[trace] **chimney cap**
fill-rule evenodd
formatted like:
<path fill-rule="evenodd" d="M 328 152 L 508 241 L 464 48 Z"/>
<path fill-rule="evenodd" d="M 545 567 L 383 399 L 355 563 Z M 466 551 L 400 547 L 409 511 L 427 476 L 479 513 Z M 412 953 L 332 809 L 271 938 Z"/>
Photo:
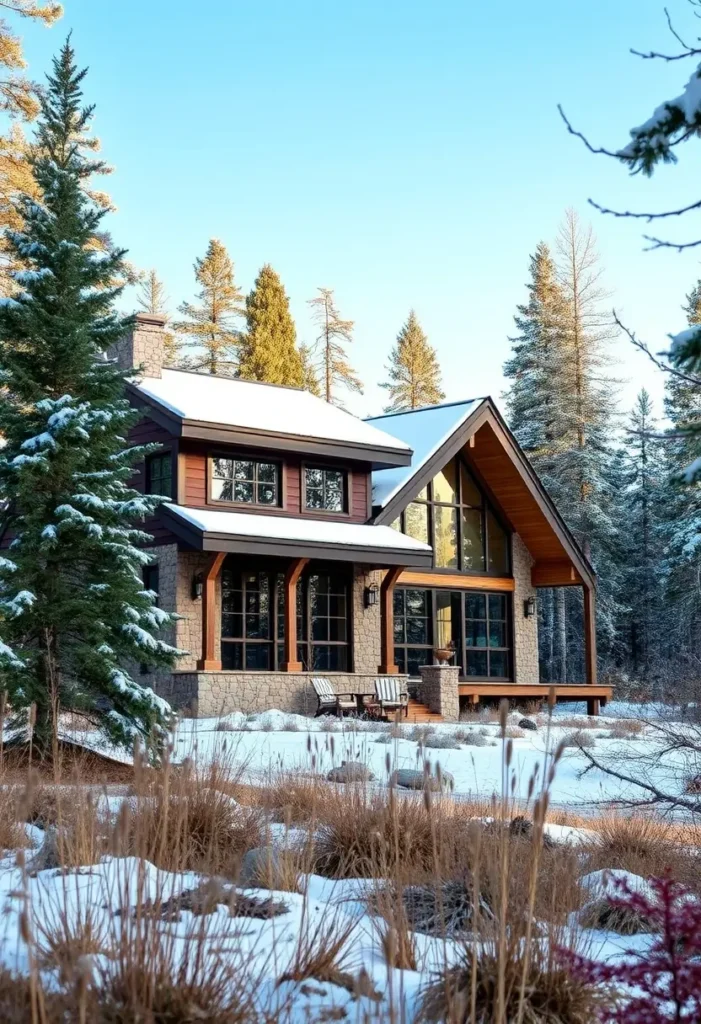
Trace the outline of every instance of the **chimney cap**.
<path fill-rule="evenodd" d="M 167 318 L 165 314 L 140 311 L 135 314 L 135 320 L 137 324 L 151 325 L 163 328 L 166 324 Z"/>

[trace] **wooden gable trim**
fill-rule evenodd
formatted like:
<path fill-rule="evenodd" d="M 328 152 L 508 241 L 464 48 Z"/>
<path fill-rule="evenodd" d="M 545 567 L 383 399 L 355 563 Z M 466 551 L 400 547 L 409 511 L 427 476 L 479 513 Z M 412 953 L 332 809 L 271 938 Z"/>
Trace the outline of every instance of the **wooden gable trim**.
<path fill-rule="evenodd" d="M 481 427 L 489 425 L 522 480 L 542 511 L 548 523 L 574 566 L 579 579 L 567 582 L 583 582 L 593 589 L 596 585 L 596 576 L 526 457 L 511 434 L 510 430 L 491 400 L 487 397 L 467 418 L 447 440 L 406 483 L 400 490 L 373 519 L 378 524 L 390 524 L 416 495 L 450 459 L 457 455 L 473 438 L 479 446 L 476 434 Z M 509 522 L 508 514 L 496 497 L 492 493 L 490 499 L 504 519 Z M 470 449 L 477 451 L 474 441 Z"/>

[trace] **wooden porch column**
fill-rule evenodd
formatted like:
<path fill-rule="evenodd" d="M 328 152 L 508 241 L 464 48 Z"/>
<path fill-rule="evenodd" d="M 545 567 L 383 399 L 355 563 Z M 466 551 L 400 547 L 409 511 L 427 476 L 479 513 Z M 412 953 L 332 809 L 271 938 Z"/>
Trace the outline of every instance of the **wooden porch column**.
<path fill-rule="evenodd" d="M 380 590 L 381 632 L 381 664 L 377 667 L 380 675 L 392 675 L 398 673 L 398 669 L 394 661 L 394 630 L 393 599 L 394 587 L 400 575 L 404 571 L 404 567 L 397 566 L 388 569 L 382 581 Z"/>
<path fill-rule="evenodd" d="M 309 562 L 309 558 L 298 558 L 291 562 L 286 571 L 284 579 L 285 610 L 284 661 L 281 666 L 282 671 L 291 672 L 301 672 L 303 667 L 302 663 L 298 660 L 297 643 L 297 583 L 304 569 Z"/>
<path fill-rule="evenodd" d="M 204 671 L 219 671 L 222 667 L 221 660 L 215 660 L 216 622 L 216 585 L 226 553 L 219 552 L 214 554 L 206 571 L 203 584 L 202 609 L 202 657 L 197 663 L 197 669 Z"/>
<path fill-rule="evenodd" d="M 596 685 L 597 681 L 596 615 L 595 594 L 594 590 L 585 584 L 583 588 L 584 634 L 585 674 L 587 684 Z M 587 714 L 592 715 L 598 715 L 601 701 L 597 698 L 587 700 Z"/>

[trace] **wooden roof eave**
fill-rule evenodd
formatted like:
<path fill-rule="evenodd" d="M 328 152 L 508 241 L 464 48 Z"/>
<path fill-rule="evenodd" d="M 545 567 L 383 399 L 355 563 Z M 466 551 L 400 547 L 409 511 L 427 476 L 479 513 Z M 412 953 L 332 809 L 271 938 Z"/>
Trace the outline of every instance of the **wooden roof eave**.
<path fill-rule="evenodd" d="M 491 427 L 516 470 L 537 503 L 569 559 L 571 565 L 584 584 L 594 590 L 596 586 L 596 575 L 527 458 L 516 441 L 508 426 L 490 398 L 486 398 L 480 404 L 445 442 L 419 469 L 375 516 L 373 521 L 379 525 L 391 523 L 417 494 L 451 458 L 458 454 L 481 427 L 487 424 Z M 570 578 L 566 581 L 571 585 L 577 581 Z M 504 514 L 508 517 L 508 510 L 504 509 Z"/>

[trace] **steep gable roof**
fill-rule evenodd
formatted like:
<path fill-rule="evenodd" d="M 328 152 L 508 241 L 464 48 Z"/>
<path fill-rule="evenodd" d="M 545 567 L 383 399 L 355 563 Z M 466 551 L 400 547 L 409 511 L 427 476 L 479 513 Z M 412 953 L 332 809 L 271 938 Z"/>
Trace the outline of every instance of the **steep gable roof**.
<path fill-rule="evenodd" d="M 332 405 L 304 390 L 180 370 L 164 369 L 161 377 L 142 377 L 129 383 L 130 394 L 137 404 L 148 407 L 148 414 L 178 436 L 243 443 L 256 447 L 279 447 L 308 454 L 327 454 L 370 462 L 377 467 L 408 465 L 412 455 L 410 446 L 399 438 Z"/>
<path fill-rule="evenodd" d="M 381 470 L 373 473 L 373 506 L 376 523 L 391 523 L 406 505 L 453 456 L 464 449 L 471 465 L 515 531 L 519 534 L 535 561 L 532 574 L 534 584 L 540 586 L 586 583 L 595 586 L 595 573 L 491 398 L 482 398 L 372 418 L 371 422 L 409 444 L 410 438 L 416 446 L 410 467 Z"/>

